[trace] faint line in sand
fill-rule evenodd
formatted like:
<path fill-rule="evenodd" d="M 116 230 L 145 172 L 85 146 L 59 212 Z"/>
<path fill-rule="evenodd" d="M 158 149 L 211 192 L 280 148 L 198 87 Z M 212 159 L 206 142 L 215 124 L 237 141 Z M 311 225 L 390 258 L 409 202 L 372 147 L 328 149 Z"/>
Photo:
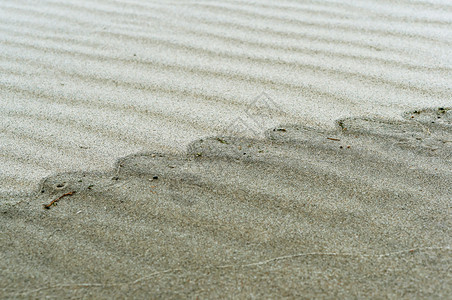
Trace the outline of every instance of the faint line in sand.
<path fill-rule="evenodd" d="M 206 266 L 197 270 L 221 269 L 232 268 L 243 268 L 264 265 L 271 263 L 295 258 L 313 256 L 347 257 L 352 257 L 383 258 L 405 253 L 412 253 L 431 250 L 452 250 L 450 246 L 445 247 L 421 247 L 380 254 L 343 253 L 331 252 L 322 252 L 302 253 L 277 257 L 266 260 L 245 264 L 233 264 L 217 266 Z M 182 269 L 179 268 L 175 269 L 171 269 L 155 272 L 149 275 L 130 282 L 109 284 L 93 283 L 84 283 L 64 284 L 54 285 L 17 293 L 15 296 L 24 296 L 45 290 L 69 288 L 75 289 L 76 288 L 85 288 L 98 287 L 102 288 L 122 286 L 134 285 L 152 278 L 158 275 L 180 271 L 189 271 L 189 269 Z M 7 289 L 3 289 L 3 291 L 7 291 Z"/>

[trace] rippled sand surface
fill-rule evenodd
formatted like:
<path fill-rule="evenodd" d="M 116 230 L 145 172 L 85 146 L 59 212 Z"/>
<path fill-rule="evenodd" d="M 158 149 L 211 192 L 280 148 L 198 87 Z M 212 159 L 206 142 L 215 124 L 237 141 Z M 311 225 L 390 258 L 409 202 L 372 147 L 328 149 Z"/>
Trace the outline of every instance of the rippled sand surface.
<path fill-rule="evenodd" d="M 7 194 L 29 191 L 45 176 L 65 171 L 108 170 L 117 158 L 141 151 L 156 151 L 181 152 L 193 140 L 207 136 L 230 133 L 237 120 L 245 125 L 240 135 L 252 137 L 272 126 L 283 123 L 295 123 L 332 128 L 334 119 L 362 115 L 398 118 L 402 112 L 424 107 L 451 106 L 452 32 L 452 5 L 447 1 L 261 1 L 257 2 L 237 1 L 94 1 L 14 1 L 0 2 L 0 154 L 0 192 Z M 256 125 L 249 112 L 254 102 L 264 92 L 273 102 L 252 112 L 260 118 Z"/>
<path fill-rule="evenodd" d="M 159 1 L 18 1 L 0 1 L 0 298 L 252 298 L 371 298 L 445 298 L 452 293 L 451 259 L 452 235 L 452 5 L 447 1 Z"/>
<path fill-rule="evenodd" d="M 338 120 L 337 129 L 328 131 L 303 125 L 284 125 L 268 130 L 264 139 L 241 138 L 221 136 L 197 140 L 189 146 L 186 154 L 140 153 L 121 158 L 111 172 L 64 173 L 45 178 L 34 195 L 1 205 L 2 249 L 0 259 L 2 278 L 0 289 L 5 297 L 31 298 L 44 296 L 85 298 L 136 297 L 192 298 L 333 297 L 443 298 L 452 293 L 451 263 L 452 135 L 452 109 L 440 109 L 407 113 L 405 122 L 386 119 L 354 118 Z"/>

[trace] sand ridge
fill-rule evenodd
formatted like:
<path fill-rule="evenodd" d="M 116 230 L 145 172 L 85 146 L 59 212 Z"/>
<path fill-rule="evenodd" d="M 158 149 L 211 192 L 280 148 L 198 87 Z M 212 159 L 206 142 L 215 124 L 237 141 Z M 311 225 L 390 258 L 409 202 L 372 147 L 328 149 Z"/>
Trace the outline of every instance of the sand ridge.
<path fill-rule="evenodd" d="M 401 113 L 421 107 L 450 106 L 452 81 L 451 38 L 452 13 L 448 1 L 385 2 L 377 1 L 310 1 L 306 2 L 282 1 L 202 1 L 148 1 L 122 0 L 68 1 L 44 0 L 37 5 L 31 1 L 16 0 L 0 2 L 0 183 L 0 193 L 4 195 L 31 192 L 41 178 L 56 173 L 89 170 L 108 170 L 117 158 L 141 151 L 183 152 L 189 143 L 204 136 L 231 135 L 230 128 L 234 120 L 243 119 L 247 125 L 247 108 L 262 92 L 266 92 L 277 105 L 261 115 L 263 123 L 255 130 L 242 132 L 248 138 L 278 124 L 303 124 L 333 129 L 333 120 L 360 115 L 375 117 L 400 118 Z"/>
<path fill-rule="evenodd" d="M 105 298 L 138 297 L 197 298 L 307 297 L 334 297 L 443 298 L 452 292 L 451 262 L 452 136 L 452 108 L 418 110 L 405 114 L 405 120 L 361 117 L 340 119 L 333 130 L 299 124 L 281 125 L 266 131 L 265 138 L 249 138 L 237 136 L 218 136 L 199 139 L 190 144 L 185 154 L 142 152 L 119 159 L 113 169 L 107 172 L 77 172 L 57 174 L 44 179 L 33 197 L 18 197 L 12 202 L 1 201 L 2 250 L 0 256 L 2 281 L 0 291 L 5 298 L 66 297 Z M 71 192 L 47 210 L 42 205 Z"/>

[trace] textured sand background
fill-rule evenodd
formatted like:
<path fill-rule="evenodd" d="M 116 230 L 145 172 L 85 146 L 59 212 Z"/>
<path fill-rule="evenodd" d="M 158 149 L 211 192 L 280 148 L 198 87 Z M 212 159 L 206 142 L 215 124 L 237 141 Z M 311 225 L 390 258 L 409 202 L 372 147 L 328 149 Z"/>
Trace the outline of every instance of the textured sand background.
<path fill-rule="evenodd" d="M 452 294 L 451 254 L 452 164 L 452 5 L 446 1 L 226 1 L 218 2 L 198 1 L 104 1 L 0 1 L 0 294 L 1 298 L 70 297 L 76 298 L 167 297 L 298 297 L 302 296 L 359 297 L 443 297 Z M 41 206 L 70 192 L 47 210 Z"/>
<path fill-rule="evenodd" d="M 108 170 L 118 157 L 145 150 L 182 152 L 188 143 L 200 137 L 227 133 L 236 118 L 246 119 L 248 106 L 264 91 L 278 106 L 258 113 L 263 116 L 259 131 L 281 123 L 301 123 L 332 128 L 334 119 L 347 116 L 378 115 L 400 118 L 401 112 L 427 106 L 451 106 L 452 84 L 452 5 L 447 1 L 260 1 L 256 3 L 241 1 L 93 1 L 14 1 L 0 2 L 0 89 L 1 93 L 0 170 L 1 193 L 34 189 L 41 178 L 58 172 L 78 170 Z M 245 136 L 256 133 L 244 130 Z"/>
<path fill-rule="evenodd" d="M 104 173 L 67 173 L 51 176 L 42 181 L 38 193 L 32 197 L 17 198 L 1 205 L 0 291 L 5 298 L 112 298 L 134 297 L 143 298 L 260 298 L 343 297 L 424 298 L 447 298 L 452 292 L 451 256 L 452 162 L 452 109 L 407 114 L 409 121 L 360 118 L 340 120 L 337 130 L 327 131 L 299 125 L 281 126 L 267 131 L 265 139 L 218 137 L 197 140 L 191 144 L 185 156 L 151 152 L 131 155 L 118 160 L 114 170 Z M 49 204 L 54 199 L 60 200 L 45 210 L 41 204 Z"/>

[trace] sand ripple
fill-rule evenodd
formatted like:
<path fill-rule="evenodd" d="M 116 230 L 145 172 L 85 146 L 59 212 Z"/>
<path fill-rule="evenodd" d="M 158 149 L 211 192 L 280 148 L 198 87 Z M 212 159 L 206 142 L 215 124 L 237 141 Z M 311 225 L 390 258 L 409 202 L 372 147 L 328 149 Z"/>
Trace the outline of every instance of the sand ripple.
<path fill-rule="evenodd" d="M 302 124 L 332 129 L 332 120 L 360 115 L 397 118 L 404 111 L 427 107 L 451 106 L 452 80 L 451 74 L 452 6 L 446 1 L 400 1 L 396 3 L 376 1 L 307 1 L 260 1 L 256 3 L 244 1 L 201 2 L 189 1 L 119 1 L 107 0 L 85 1 L 31 1 L 15 0 L 0 2 L 0 167 L 0 193 L 4 195 L 30 192 L 41 178 L 52 174 L 77 170 L 108 170 L 117 158 L 141 151 L 182 152 L 191 141 L 206 136 L 227 135 L 237 119 L 251 127 L 248 111 L 255 98 L 265 91 L 277 105 L 259 113 L 262 121 L 256 129 L 241 132 L 242 136 L 251 137 L 267 128 L 283 123 Z"/>
<path fill-rule="evenodd" d="M 108 297 L 222 298 L 226 295 L 238 298 L 261 297 L 354 297 L 443 298 L 452 293 L 450 271 L 451 260 L 452 138 L 452 108 L 416 110 L 405 114 L 403 120 L 362 117 L 340 119 L 335 129 L 328 130 L 303 124 L 281 125 L 266 131 L 264 139 L 233 136 L 217 136 L 196 140 L 189 145 L 186 154 L 146 152 L 120 158 L 109 172 L 76 172 L 53 175 L 43 180 L 34 195 L 2 203 L 0 225 L 3 229 L 0 255 L 1 275 L 0 291 L 5 297 L 34 298 L 47 296 L 97 298 Z M 47 210 L 41 206 L 66 194 Z"/>

